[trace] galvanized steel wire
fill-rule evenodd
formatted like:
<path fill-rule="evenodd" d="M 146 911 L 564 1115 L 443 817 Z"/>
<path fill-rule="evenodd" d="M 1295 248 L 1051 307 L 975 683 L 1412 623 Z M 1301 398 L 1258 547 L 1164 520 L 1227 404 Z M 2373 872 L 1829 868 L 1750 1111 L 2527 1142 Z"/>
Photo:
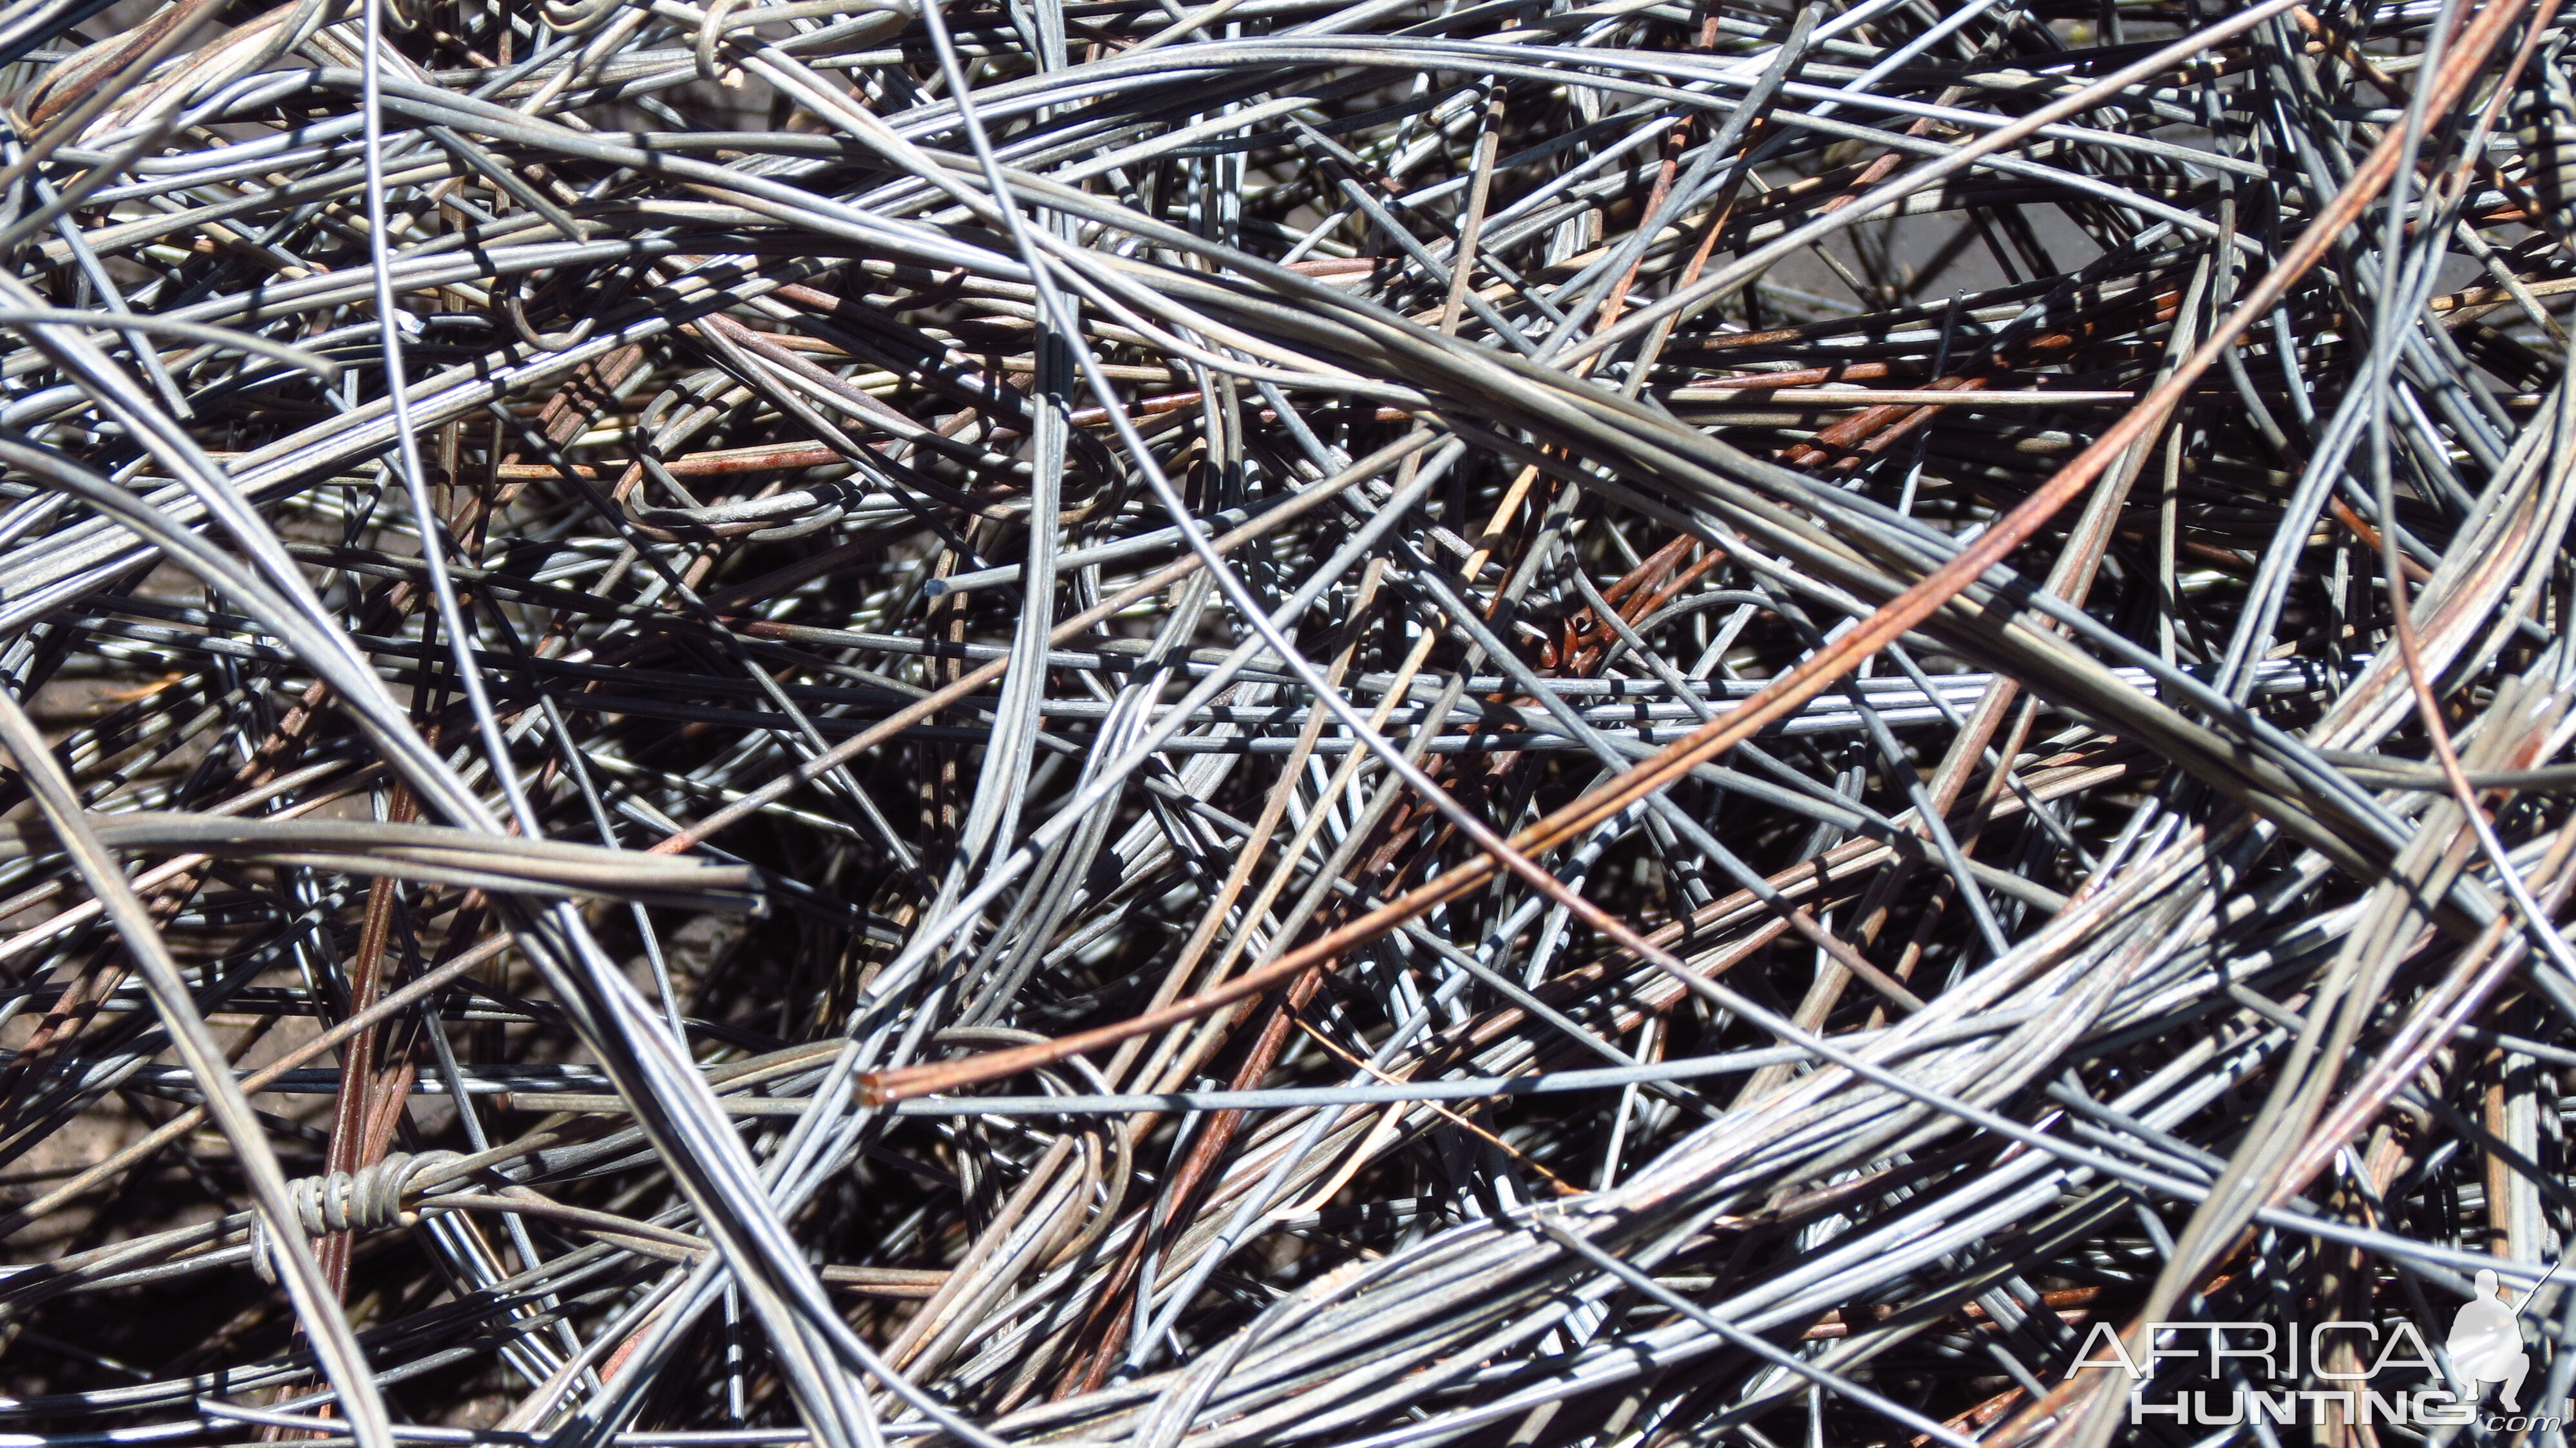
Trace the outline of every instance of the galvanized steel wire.
<path fill-rule="evenodd" d="M 2557 0 L 2367 4 L 1857 0 L 290 0 L 277 7 L 24 0 L 0 17 L 0 1234 L 0 1432 L 26 1447 L 301 1440 L 648 1448 L 888 1444 L 2078 1445 L 2153 1436 L 2101 1344 L 2148 1358 L 2172 1322 L 2413 1324 L 2431 1342 L 2486 1268 L 2530 1323 L 2540 1413 L 2576 1391 L 2576 1297 L 2552 1272 L 2576 1224 L 2564 1104 L 2576 1057 L 2576 758 L 2576 388 L 2564 363 L 2576 258 L 2576 82 Z M 2151 1391 L 2329 1390 L 2364 1365 L 2349 1345 L 2255 1385 L 2240 1359 L 2160 1370 Z M 2334 1442 L 2423 1434 L 2320 1413 Z M 2258 1415 L 2189 1441 L 2278 1441 Z"/>

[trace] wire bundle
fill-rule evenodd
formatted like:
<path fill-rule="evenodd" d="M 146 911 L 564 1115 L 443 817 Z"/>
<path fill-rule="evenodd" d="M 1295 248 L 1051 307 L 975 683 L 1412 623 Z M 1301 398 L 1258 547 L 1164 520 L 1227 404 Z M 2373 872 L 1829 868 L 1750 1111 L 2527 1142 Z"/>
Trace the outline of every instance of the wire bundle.
<path fill-rule="evenodd" d="M 2576 101 L 2555 2 L 1718 0 L 289 0 L 275 7 L 26 0 L 0 9 L 0 809 L 0 1427 L 28 1445 L 282 1441 L 723 1448 L 776 1444 L 1900 1445 L 2275 1440 L 2261 1419 L 2177 1427 L 2134 1400 L 2341 1386 L 2380 1361 L 2349 1334 L 2284 1361 L 2219 1354 L 2132 1378 L 2181 1324 L 2442 1326 L 2491 1268 L 2532 1333 L 2536 1411 L 2576 1393 L 2576 1302 L 2550 1268 L 2575 1225 L 2559 1082 L 2576 1061 L 2575 770 L 2576 394 L 2565 365 Z M 2329 1435 L 2442 1436 L 2313 1404 Z M 2429 1358 L 2372 1385 L 2439 1387 Z"/>

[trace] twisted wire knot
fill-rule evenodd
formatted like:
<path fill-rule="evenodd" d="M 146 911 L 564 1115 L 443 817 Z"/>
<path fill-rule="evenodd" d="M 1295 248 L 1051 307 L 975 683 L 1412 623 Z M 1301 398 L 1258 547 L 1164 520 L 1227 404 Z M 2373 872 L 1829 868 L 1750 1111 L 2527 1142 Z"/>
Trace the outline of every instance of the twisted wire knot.
<path fill-rule="evenodd" d="M 301 1230 L 308 1238 L 343 1232 L 363 1234 L 414 1224 L 419 1216 L 402 1205 L 404 1196 L 463 1157 L 454 1152 L 441 1150 L 416 1154 L 393 1152 L 374 1164 L 354 1172 L 333 1172 L 290 1180 L 286 1186 Z M 266 1215 L 254 1212 L 249 1241 L 252 1267 L 263 1281 L 273 1285 L 278 1281 L 277 1244 L 272 1238 Z"/>

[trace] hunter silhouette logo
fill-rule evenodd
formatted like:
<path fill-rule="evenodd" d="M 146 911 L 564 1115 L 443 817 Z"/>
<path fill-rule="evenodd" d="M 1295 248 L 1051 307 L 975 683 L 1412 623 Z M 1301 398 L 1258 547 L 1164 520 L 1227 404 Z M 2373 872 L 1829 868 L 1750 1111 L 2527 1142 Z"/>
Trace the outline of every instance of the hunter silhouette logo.
<path fill-rule="evenodd" d="M 2488 1383 L 2502 1383 L 2501 1404 L 2510 1413 L 2520 1413 L 2519 1393 L 2529 1369 L 2529 1354 L 2523 1347 L 2519 1321 L 2520 1309 L 2507 1306 L 2498 1296 L 2498 1274 L 2483 1268 L 2475 1273 L 2475 1296 L 2456 1313 L 2446 1344 L 2453 1369 L 2472 1399 L 2483 1394 Z M 2526 1306 L 2536 1294 L 2525 1294 Z"/>

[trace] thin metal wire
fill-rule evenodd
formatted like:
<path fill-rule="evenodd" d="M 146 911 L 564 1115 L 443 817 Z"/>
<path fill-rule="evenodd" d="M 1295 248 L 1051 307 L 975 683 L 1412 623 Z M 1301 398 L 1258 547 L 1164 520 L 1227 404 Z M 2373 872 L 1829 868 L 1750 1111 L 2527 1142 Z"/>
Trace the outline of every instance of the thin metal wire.
<path fill-rule="evenodd" d="M 308 0 L 265 14 L 29 2 L 1 15 L 0 524 L 0 824 L 0 1438 L 32 1447 L 237 1440 L 693 1448 L 812 1443 L 1554 1445 L 2104 1442 L 2169 1394 L 2332 1390 L 2355 1363 L 2165 1362 L 2149 1383 L 2079 1365 L 2106 1327 L 2143 1356 L 2167 1320 L 2410 1323 L 2432 1343 L 2482 1267 L 2522 1295 L 2543 1393 L 2568 1387 L 2566 1067 L 2576 1060 L 2570 607 L 2576 400 L 2564 363 L 2576 94 L 2555 1 L 2298 6 L 1374 0 L 949 4 L 648 0 Z"/>

